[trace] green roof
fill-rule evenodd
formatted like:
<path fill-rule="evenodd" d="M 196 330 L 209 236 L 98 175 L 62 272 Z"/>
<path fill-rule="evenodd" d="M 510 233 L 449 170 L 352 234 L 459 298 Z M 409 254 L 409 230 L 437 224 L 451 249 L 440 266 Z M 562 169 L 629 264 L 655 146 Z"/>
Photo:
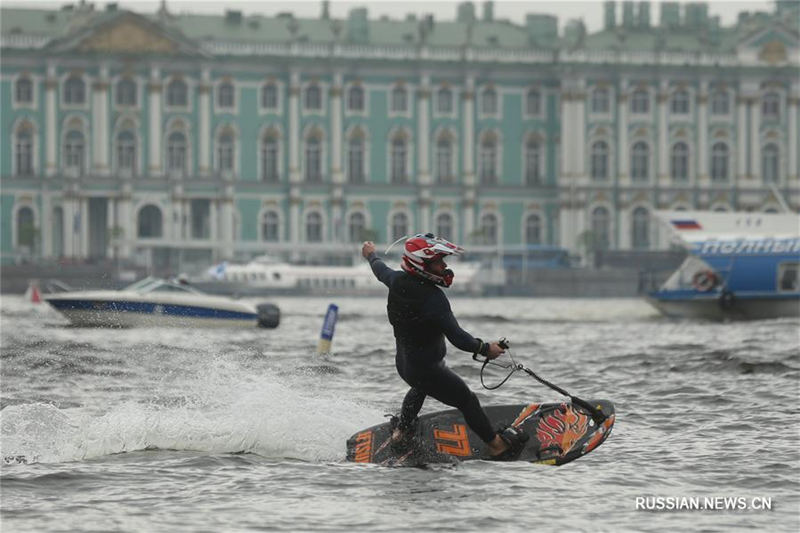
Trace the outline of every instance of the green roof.
<path fill-rule="evenodd" d="M 502 20 L 465 22 L 461 21 L 429 21 L 423 18 L 417 19 L 391 20 L 383 18 L 366 21 L 366 41 L 360 44 L 405 46 L 425 44 L 435 47 L 461 47 L 467 45 L 484 48 L 513 49 L 553 48 L 557 47 L 638 51 L 645 50 L 731 52 L 739 42 L 760 29 L 771 26 L 780 26 L 796 43 L 800 28 L 795 12 L 760 14 L 743 17 L 736 26 L 701 30 L 685 28 L 637 27 L 605 30 L 584 36 L 571 35 L 569 41 L 563 38 L 550 42 L 529 34 L 527 27 Z M 150 13 L 142 16 L 191 40 L 204 41 L 255 43 L 285 43 L 295 41 L 324 44 L 352 42 L 350 28 L 354 21 L 346 19 L 295 18 L 290 15 L 267 17 L 259 15 L 227 16 L 224 12 L 218 15 Z M 126 11 L 98 11 L 79 7 L 71 10 L 51 10 L 8 8 L 0 8 L 0 27 L 3 37 L 21 35 L 53 39 L 62 38 L 90 25 L 96 25 Z"/>

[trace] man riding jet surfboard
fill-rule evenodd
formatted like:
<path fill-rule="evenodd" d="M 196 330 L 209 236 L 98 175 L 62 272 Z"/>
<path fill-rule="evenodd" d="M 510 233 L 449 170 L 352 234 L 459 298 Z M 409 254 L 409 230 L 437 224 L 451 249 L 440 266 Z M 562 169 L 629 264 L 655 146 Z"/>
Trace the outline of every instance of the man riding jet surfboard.
<path fill-rule="evenodd" d="M 445 257 L 464 253 L 462 248 L 429 233 L 416 235 L 405 241 L 401 270 L 393 270 L 375 255 L 375 244 L 368 241 L 362 245 L 362 255 L 368 260 L 375 277 L 389 288 L 387 312 L 396 340 L 396 367 L 400 376 L 411 388 L 406 395 L 392 437 L 395 447 L 412 447 L 416 418 L 427 395 L 460 410 L 467 424 L 489 446 L 490 460 L 515 460 L 520 454 L 529 436 L 512 426 L 494 430 L 478 399 L 461 378 L 443 363 L 446 352 L 445 337 L 457 348 L 473 354 L 478 353 L 489 359 L 495 359 L 504 353 L 504 348 L 497 342 L 486 343 L 463 330 L 452 313 L 448 299 L 439 287 L 450 287 L 455 274 L 445 264 Z"/>

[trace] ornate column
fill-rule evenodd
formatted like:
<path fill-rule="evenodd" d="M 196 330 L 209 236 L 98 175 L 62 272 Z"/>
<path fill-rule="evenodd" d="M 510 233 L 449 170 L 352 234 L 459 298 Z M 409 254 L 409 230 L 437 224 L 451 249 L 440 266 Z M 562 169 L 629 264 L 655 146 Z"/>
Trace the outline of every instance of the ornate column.
<path fill-rule="evenodd" d="M 708 80 L 702 80 L 700 84 L 700 91 L 697 99 L 698 121 L 697 152 L 695 155 L 696 161 L 697 176 L 695 182 L 705 184 L 709 182 L 708 169 L 709 154 L 708 147 Z"/>
<path fill-rule="evenodd" d="M 131 255 L 131 243 L 136 237 L 136 227 L 132 219 L 131 202 L 131 193 L 123 188 L 123 195 L 118 199 L 117 210 L 117 223 L 123 232 L 120 238 L 119 255 L 120 258 L 129 258 Z M 169 219 L 164 222 L 168 223 Z"/>
<path fill-rule="evenodd" d="M 628 128 L 628 88 L 626 82 L 624 81 L 620 83 L 618 101 L 618 129 L 617 164 L 618 182 L 625 185 L 630 184 L 629 167 Z"/>
<path fill-rule="evenodd" d="M 298 183 L 300 180 L 299 157 L 299 114 L 300 80 L 299 72 L 293 69 L 290 74 L 289 103 L 289 177 L 290 183 Z M 293 219 L 289 222 L 291 226 L 295 226 L 297 221 Z"/>
<path fill-rule="evenodd" d="M 417 96 L 418 113 L 417 124 L 418 125 L 417 132 L 418 182 L 421 185 L 429 185 L 431 182 L 429 156 L 430 139 L 429 122 L 430 78 L 429 74 L 425 73 L 420 77 L 420 85 Z"/>
<path fill-rule="evenodd" d="M 75 257 L 77 254 L 75 249 L 76 235 L 76 219 L 75 200 L 67 190 L 62 200 L 63 218 L 63 253 L 65 257 Z"/>
<path fill-rule="evenodd" d="M 300 195 L 299 187 L 295 185 L 290 188 L 290 196 L 289 201 L 290 205 L 289 212 L 289 228 L 290 230 L 289 235 L 290 243 L 295 244 L 300 243 L 301 239 L 300 226 L 300 210 L 302 199 Z"/>
<path fill-rule="evenodd" d="M 212 247 L 216 249 L 218 248 L 221 240 L 220 231 L 220 226 L 222 222 L 219 215 L 220 211 L 218 208 L 218 201 L 212 200 L 209 203 L 210 227 L 210 233 L 209 238 L 212 243 Z"/>
<path fill-rule="evenodd" d="M 52 216 L 52 197 L 50 192 L 42 191 L 41 196 L 41 213 L 39 226 L 41 234 L 41 253 L 43 257 L 52 257 L 53 253 L 53 242 L 52 235 L 53 231 Z"/>
<path fill-rule="evenodd" d="M 211 167 L 210 161 L 211 139 L 210 111 L 211 109 L 211 84 L 209 67 L 203 67 L 201 77 L 201 82 L 198 87 L 199 126 L 198 139 L 198 173 L 201 177 L 210 175 Z"/>
<path fill-rule="evenodd" d="M 473 151 L 474 147 L 474 89 L 475 81 L 474 74 L 469 73 L 465 80 L 465 85 L 463 95 L 463 155 L 463 172 L 464 186 L 475 186 L 474 161 Z"/>
<path fill-rule="evenodd" d="M 788 100 L 788 118 L 789 130 L 787 151 L 788 153 L 788 164 L 787 177 L 789 182 L 797 181 L 800 176 L 800 169 L 798 169 L 798 150 L 800 150 L 798 146 L 798 108 L 800 108 L 800 84 L 796 81 L 792 83 L 791 90 Z"/>
<path fill-rule="evenodd" d="M 737 98 L 737 173 L 737 181 L 744 181 L 749 174 L 747 165 L 748 159 L 748 117 L 748 99 L 744 96 L 742 87 L 739 87 L 739 94 Z"/>
<path fill-rule="evenodd" d="M 163 168 L 161 160 L 162 147 L 162 143 L 161 139 L 162 135 L 162 85 L 160 77 L 160 71 L 158 66 L 151 66 L 150 81 L 148 85 L 149 113 L 149 149 L 148 170 L 149 176 L 159 176 L 163 175 Z"/>
<path fill-rule="evenodd" d="M 576 82 L 572 96 L 572 103 L 574 116 L 573 145 L 572 144 L 573 153 L 572 157 L 575 166 L 572 170 L 575 179 L 581 180 L 587 176 L 585 160 L 586 156 L 586 85 L 585 79 L 579 79 Z"/>
<path fill-rule="evenodd" d="M 80 213 L 80 221 L 79 236 L 80 240 L 79 247 L 79 256 L 86 259 L 89 255 L 89 214 L 88 197 L 79 197 L 78 202 Z"/>
<path fill-rule="evenodd" d="M 117 224 L 117 200 L 113 197 L 109 197 L 107 200 L 107 233 L 108 239 L 106 252 L 106 256 L 110 258 L 114 258 L 114 230 Z"/>
<path fill-rule="evenodd" d="M 757 179 L 757 183 L 763 183 L 763 179 L 761 167 L 761 140 L 760 133 L 761 111 L 758 99 L 754 96 L 749 97 L 750 115 L 750 147 L 750 170 L 748 174 L 751 179 Z"/>
<path fill-rule="evenodd" d="M 94 172 L 99 175 L 107 176 L 110 172 L 109 163 L 109 152 L 108 95 L 109 86 L 108 79 L 108 66 L 104 63 L 100 69 L 100 75 L 92 85 L 92 118 L 93 162 Z"/>
<path fill-rule="evenodd" d="M 46 161 L 45 176 L 54 176 L 57 171 L 57 147 L 58 143 L 57 138 L 57 115 L 56 111 L 58 83 L 56 68 L 54 64 L 49 63 L 47 67 L 47 76 L 45 80 L 45 102 L 46 112 L 45 147 Z M 67 245 L 65 241 L 65 254 Z"/>
<path fill-rule="evenodd" d="M 331 177 L 333 183 L 340 184 L 344 182 L 344 177 L 342 161 L 342 95 L 343 87 L 342 72 L 338 71 L 333 75 L 333 84 L 330 90 L 331 152 L 332 172 Z"/>
<path fill-rule="evenodd" d="M 668 105 L 670 96 L 669 91 L 668 82 L 662 81 L 659 88 L 658 99 L 658 162 L 655 183 L 669 184 L 669 151 L 668 147 L 669 141 Z"/>

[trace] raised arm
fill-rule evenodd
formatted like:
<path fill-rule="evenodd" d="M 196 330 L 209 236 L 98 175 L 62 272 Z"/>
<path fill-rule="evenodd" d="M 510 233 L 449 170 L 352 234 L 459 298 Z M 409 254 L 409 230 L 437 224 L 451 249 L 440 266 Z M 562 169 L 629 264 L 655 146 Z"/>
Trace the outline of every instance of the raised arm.
<path fill-rule="evenodd" d="M 373 272 L 377 279 L 383 283 L 388 287 L 390 287 L 396 271 L 389 267 L 376 255 L 374 242 L 366 241 L 362 247 L 362 255 L 369 263 Z"/>

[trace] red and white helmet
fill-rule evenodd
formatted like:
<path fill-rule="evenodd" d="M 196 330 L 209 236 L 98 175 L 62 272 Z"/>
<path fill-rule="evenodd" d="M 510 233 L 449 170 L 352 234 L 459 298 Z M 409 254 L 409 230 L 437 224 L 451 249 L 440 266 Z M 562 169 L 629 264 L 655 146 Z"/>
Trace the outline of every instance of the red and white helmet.
<path fill-rule="evenodd" d="M 464 252 L 462 248 L 444 239 L 435 237 L 431 232 L 426 234 L 418 234 L 406 240 L 404 247 L 404 253 L 401 268 L 409 273 L 432 281 L 440 286 L 449 287 L 452 283 L 455 274 L 450 269 L 446 269 L 441 275 L 432 273 L 429 268 L 432 263 L 449 255 L 460 255 Z"/>

